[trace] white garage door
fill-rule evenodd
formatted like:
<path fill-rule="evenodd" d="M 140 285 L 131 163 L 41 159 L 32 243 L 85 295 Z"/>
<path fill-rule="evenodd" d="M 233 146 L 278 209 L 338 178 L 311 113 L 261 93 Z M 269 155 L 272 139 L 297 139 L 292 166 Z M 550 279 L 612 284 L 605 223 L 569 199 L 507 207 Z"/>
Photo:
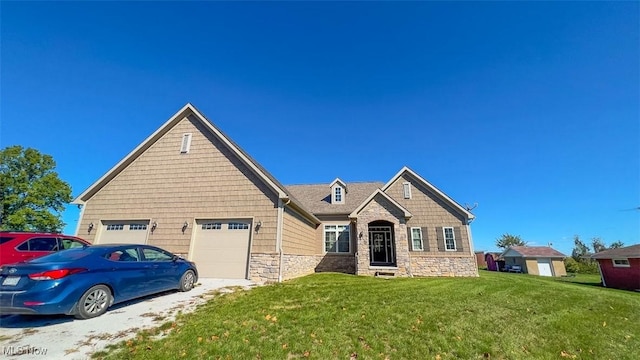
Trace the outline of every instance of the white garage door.
<path fill-rule="evenodd" d="M 196 233 L 192 250 L 192 260 L 196 263 L 200 277 L 246 279 L 248 266 L 251 229 L 251 220 L 243 219 L 236 219 L 232 220 L 196 220 Z"/>
<path fill-rule="evenodd" d="M 119 220 L 115 221 L 102 221 L 102 226 L 96 243 L 105 244 L 117 243 L 118 244 L 126 243 L 145 244 L 147 237 L 149 224 L 148 220 Z"/>
<path fill-rule="evenodd" d="M 551 264 L 551 260 L 549 259 L 539 259 L 537 260 L 538 264 L 538 267 L 539 275 L 544 276 L 554 276 L 552 275 Z"/>

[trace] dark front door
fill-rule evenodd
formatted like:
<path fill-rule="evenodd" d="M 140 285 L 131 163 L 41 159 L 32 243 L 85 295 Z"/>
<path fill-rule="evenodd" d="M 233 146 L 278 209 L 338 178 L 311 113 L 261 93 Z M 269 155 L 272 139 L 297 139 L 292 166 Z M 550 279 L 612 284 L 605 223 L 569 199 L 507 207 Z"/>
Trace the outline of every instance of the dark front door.
<path fill-rule="evenodd" d="M 389 226 L 376 226 L 374 227 L 369 227 L 369 233 L 370 259 L 371 265 L 378 266 L 395 266 L 395 257 L 394 244 L 391 227 Z"/>

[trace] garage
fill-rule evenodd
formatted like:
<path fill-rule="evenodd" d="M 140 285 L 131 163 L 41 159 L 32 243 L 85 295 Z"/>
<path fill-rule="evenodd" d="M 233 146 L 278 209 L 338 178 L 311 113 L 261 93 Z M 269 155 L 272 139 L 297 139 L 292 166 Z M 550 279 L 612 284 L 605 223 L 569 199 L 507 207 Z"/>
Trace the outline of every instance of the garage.
<path fill-rule="evenodd" d="M 246 279 L 248 266 L 251 234 L 251 219 L 227 219 L 221 220 L 211 219 L 209 220 L 196 220 L 195 236 L 192 246 L 191 259 L 196 263 L 200 277 L 215 278 Z"/>
<path fill-rule="evenodd" d="M 553 276 L 552 271 L 551 264 L 551 260 L 548 258 L 539 258 L 537 259 L 538 267 L 538 271 L 540 276 Z"/>
<path fill-rule="evenodd" d="M 114 220 L 112 221 L 102 221 L 102 225 L 96 243 L 105 244 L 119 244 L 126 243 L 145 244 L 147 239 L 149 223 L 149 220 Z"/>

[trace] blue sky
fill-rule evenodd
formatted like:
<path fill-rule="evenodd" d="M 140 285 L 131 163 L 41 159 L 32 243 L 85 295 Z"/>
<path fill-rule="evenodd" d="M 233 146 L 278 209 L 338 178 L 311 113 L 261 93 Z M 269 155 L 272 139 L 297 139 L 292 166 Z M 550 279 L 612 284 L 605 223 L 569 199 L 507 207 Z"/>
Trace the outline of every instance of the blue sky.
<path fill-rule="evenodd" d="M 472 228 L 476 250 L 495 250 L 495 239 L 505 233 L 517 234 L 533 245 L 549 244 L 570 255 L 575 234 L 586 240 L 599 236 L 606 242 L 640 243 L 640 211 L 628 210 L 640 206 L 640 11 L 639 2 L 318 2 L 241 2 L 1 2 L 0 146 L 23 145 L 54 156 L 60 177 L 70 184 L 76 197 L 140 143 L 186 103 L 191 102 L 284 184 L 327 183 L 338 177 L 346 181 L 387 181 L 406 164 L 460 203 L 478 203 Z M 73 205 L 65 212 L 66 232 L 74 234 L 79 212 Z"/>

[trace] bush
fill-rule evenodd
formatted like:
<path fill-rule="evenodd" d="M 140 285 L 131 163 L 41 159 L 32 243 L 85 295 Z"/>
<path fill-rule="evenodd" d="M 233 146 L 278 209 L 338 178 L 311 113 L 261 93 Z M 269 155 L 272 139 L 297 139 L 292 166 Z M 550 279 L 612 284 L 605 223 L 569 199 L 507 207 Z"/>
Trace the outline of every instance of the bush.
<path fill-rule="evenodd" d="M 583 261 L 577 261 L 571 257 L 567 257 L 564 262 L 567 273 L 590 274 L 599 274 L 598 266 L 596 261 L 588 259 L 584 259 Z"/>

